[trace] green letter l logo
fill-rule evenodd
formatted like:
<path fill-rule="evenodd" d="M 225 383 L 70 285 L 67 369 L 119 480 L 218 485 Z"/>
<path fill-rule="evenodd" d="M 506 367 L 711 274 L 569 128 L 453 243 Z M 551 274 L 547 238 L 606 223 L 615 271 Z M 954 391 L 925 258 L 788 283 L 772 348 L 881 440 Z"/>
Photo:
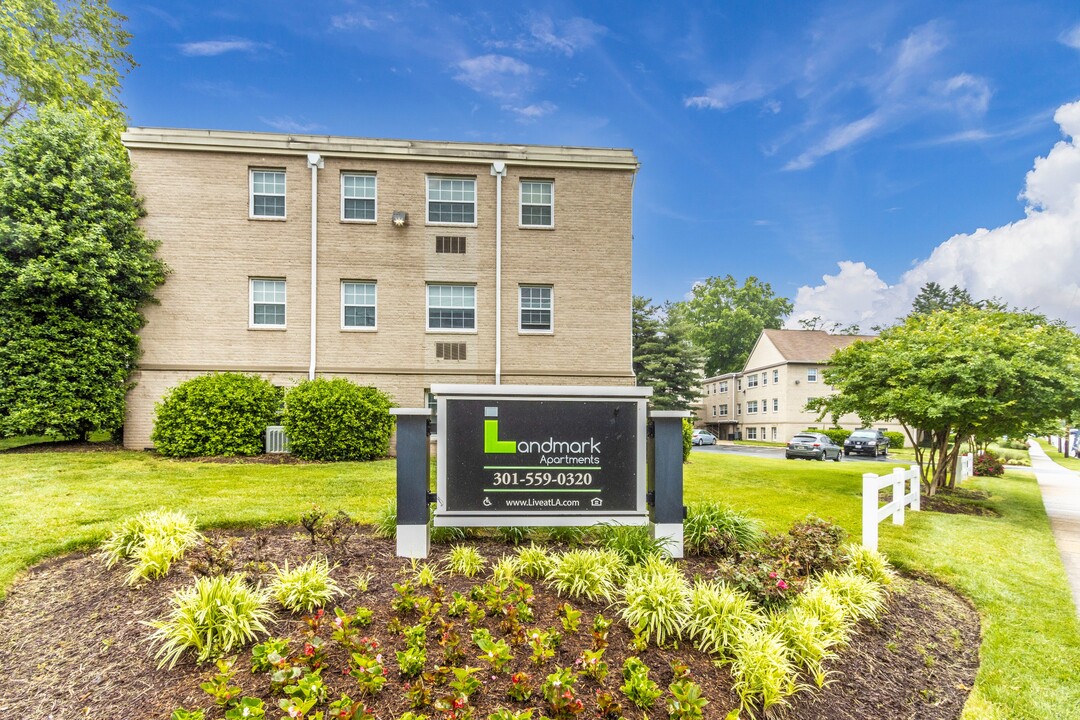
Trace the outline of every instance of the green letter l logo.
<path fill-rule="evenodd" d="M 511 440 L 499 440 L 498 425 L 497 415 L 498 411 L 497 407 L 485 408 L 484 433 L 484 452 L 494 454 L 508 454 L 516 452 L 516 442 Z"/>

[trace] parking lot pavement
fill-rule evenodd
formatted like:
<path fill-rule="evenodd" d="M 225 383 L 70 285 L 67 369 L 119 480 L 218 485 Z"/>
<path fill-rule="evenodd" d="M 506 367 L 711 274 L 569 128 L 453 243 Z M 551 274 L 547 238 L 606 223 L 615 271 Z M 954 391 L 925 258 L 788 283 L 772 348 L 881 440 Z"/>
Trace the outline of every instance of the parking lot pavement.
<path fill-rule="evenodd" d="M 692 448 L 693 452 L 707 452 L 769 458 L 785 460 L 785 449 L 781 447 L 753 446 L 723 444 L 696 446 Z M 887 456 L 881 457 L 853 456 L 846 457 L 841 456 L 841 461 L 853 461 L 895 463 L 899 461 Z"/>

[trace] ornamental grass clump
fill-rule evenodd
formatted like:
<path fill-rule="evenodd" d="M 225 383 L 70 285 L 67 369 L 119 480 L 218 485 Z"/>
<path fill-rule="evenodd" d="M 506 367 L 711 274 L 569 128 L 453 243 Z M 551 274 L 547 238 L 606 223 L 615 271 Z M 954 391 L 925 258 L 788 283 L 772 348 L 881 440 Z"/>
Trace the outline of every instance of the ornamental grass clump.
<path fill-rule="evenodd" d="M 843 548 L 843 558 L 849 568 L 859 574 L 886 587 L 892 584 L 897 574 L 885 556 L 879 552 L 865 547 L 857 543 L 850 543 Z"/>
<path fill-rule="evenodd" d="M 764 533 L 759 523 L 742 514 L 718 502 L 692 503 L 688 508 L 687 516 L 684 526 L 684 548 L 689 555 L 731 555 L 737 552 L 751 549 L 760 545 L 764 537 Z"/>
<path fill-rule="evenodd" d="M 881 585 L 853 571 L 823 573 L 816 581 L 817 586 L 830 592 L 844 609 L 846 615 L 851 621 L 872 620 L 878 617 L 885 607 L 885 591 Z"/>
<path fill-rule="evenodd" d="M 145 512 L 123 521 L 102 546 L 102 553 L 106 566 L 110 568 L 123 560 L 128 560 L 130 569 L 126 579 L 129 584 L 135 584 L 138 580 L 162 577 L 167 574 L 173 562 L 183 557 L 184 553 L 201 539 L 194 521 L 181 512 L 172 512 L 161 509 L 156 511 Z"/>
<path fill-rule="evenodd" d="M 670 556 L 666 549 L 669 540 L 662 538 L 653 538 L 646 527 L 636 526 L 605 525 L 594 528 L 598 545 L 604 548 L 618 553 L 627 565 L 635 565 L 643 563 L 649 558 L 662 555 Z"/>
<path fill-rule="evenodd" d="M 542 547 L 533 543 L 528 547 L 519 548 L 517 552 L 517 559 L 516 563 L 519 574 L 525 577 L 538 579 L 545 578 L 554 566 L 555 560 L 549 552 Z"/>
<path fill-rule="evenodd" d="M 824 637 L 829 646 L 846 644 L 854 623 L 853 619 L 848 616 L 845 607 L 835 595 L 825 587 L 813 586 L 798 596 L 792 606 L 800 609 L 816 618 L 819 622 Z"/>
<path fill-rule="evenodd" d="M 559 595 L 567 595 L 577 598 L 584 597 L 590 600 L 603 599 L 609 601 L 613 599 L 625 566 L 622 557 L 618 553 L 608 550 L 592 548 L 568 551 L 554 557 L 554 564 L 546 578 Z"/>
<path fill-rule="evenodd" d="M 684 634 L 693 640 L 696 646 L 702 651 L 720 656 L 725 659 L 731 659 L 736 637 L 761 623 L 763 618 L 756 604 L 750 596 L 723 583 L 698 580 L 692 587 L 689 597 L 689 610 Z"/>
<path fill-rule="evenodd" d="M 642 564 L 633 566 L 628 571 L 620 594 L 624 605 L 619 613 L 629 626 L 637 628 L 637 632 L 645 638 L 652 638 L 658 646 L 663 646 L 666 641 L 679 637 L 690 612 L 690 587 L 679 568 L 662 557 L 654 555 L 647 558 Z"/>
<path fill-rule="evenodd" d="M 446 561 L 451 574 L 460 575 L 467 577 L 474 577 L 482 570 L 486 563 L 484 557 L 474 547 L 463 545 L 456 545 L 451 548 Z"/>
<path fill-rule="evenodd" d="M 159 646 L 156 653 L 159 668 L 166 666 L 172 668 L 187 649 L 193 650 L 199 663 L 221 656 L 267 633 L 265 623 L 272 621 L 273 615 L 267 606 L 270 600 L 270 593 L 259 586 L 252 588 L 246 585 L 242 575 L 201 577 L 191 586 L 175 591 L 170 600 L 171 609 L 165 619 L 147 623 L 155 629 L 148 639 Z"/>
<path fill-rule="evenodd" d="M 332 568 L 324 557 L 315 557 L 291 569 L 287 560 L 283 568 L 274 567 L 275 576 L 270 585 L 270 592 L 285 609 L 295 612 L 300 611 L 310 612 L 326 604 L 342 592 L 331 576 Z"/>
<path fill-rule="evenodd" d="M 817 615 L 798 605 L 793 605 L 785 610 L 771 614 L 765 626 L 768 630 L 780 636 L 788 650 L 793 661 L 806 670 L 819 688 L 824 685 L 827 674 L 822 665 L 825 661 L 836 656 L 830 649 L 838 642 L 836 636 L 828 629 Z"/>
<path fill-rule="evenodd" d="M 735 642 L 731 672 L 734 690 L 739 697 L 741 706 L 752 715 L 754 707 L 766 711 L 776 704 L 786 704 L 787 698 L 802 688 L 796 680 L 797 670 L 781 635 L 765 627 L 753 627 L 739 633 Z"/>

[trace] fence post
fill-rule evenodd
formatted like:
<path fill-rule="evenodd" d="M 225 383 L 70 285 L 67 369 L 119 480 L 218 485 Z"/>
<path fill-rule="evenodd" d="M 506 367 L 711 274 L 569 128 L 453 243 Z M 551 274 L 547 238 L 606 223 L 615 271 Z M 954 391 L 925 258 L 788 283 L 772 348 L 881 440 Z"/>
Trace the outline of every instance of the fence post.
<path fill-rule="evenodd" d="M 862 513 L 862 526 L 863 546 L 876 552 L 878 545 L 878 522 L 877 518 L 878 504 L 878 492 L 876 484 L 878 476 L 871 473 L 864 473 L 863 478 L 863 487 L 862 498 L 863 502 Z"/>
<path fill-rule="evenodd" d="M 912 491 L 913 499 L 911 505 L 912 511 L 921 511 L 921 474 L 918 466 L 912 465 L 909 467 L 908 474 L 911 480 L 912 486 Z"/>
<path fill-rule="evenodd" d="M 907 485 L 905 471 L 898 467 L 893 469 L 892 476 L 892 499 L 896 506 L 892 516 L 892 521 L 894 525 L 904 525 L 904 514 Z"/>
<path fill-rule="evenodd" d="M 674 558 L 682 558 L 684 553 L 684 525 L 685 511 L 683 493 L 683 420 L 691 415 L 686 411 L 663 411 L 649 410 L 649 417 L 653 425 L 653 434 L 648 473 L 648 488 L 653 494 L 653 506 L 649 509 L 653 539 L 666 541 L 665 549 Z"/>
<path fill-rule="evenodd" d="M 428 442 L 428 421 L 431 409 L 391 408 L 391 414 L 397 416 L 396 433 L 396 469 L 396 511 L 397 515 L 396 550 L 397 557 L 427 558 L 430 548 L 428 487 L 430 472 L 430 454 Z"/>

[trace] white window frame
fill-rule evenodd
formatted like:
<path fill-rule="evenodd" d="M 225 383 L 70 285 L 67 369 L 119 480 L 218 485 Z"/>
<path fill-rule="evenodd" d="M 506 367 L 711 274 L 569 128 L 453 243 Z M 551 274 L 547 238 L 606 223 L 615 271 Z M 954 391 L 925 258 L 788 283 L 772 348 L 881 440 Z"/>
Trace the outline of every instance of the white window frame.
<path fill-rule="evenodd" d="M 758 400 L 748 400 L 746 406 L 747 414 L 758 414 Z"/>
<path fill-rule="evenodd" d="M 724 417 L 728 416 L 728 404 L 720 404 L 719 407 L 720 413 L 719 411 L 719 416 Z"/>
<path fill-rule="evenodd" d="M 778 438 L 778 430 L 776 426 L 772 426 L 771 429 L 771 437 L 772 441 L 776 441 Z"/>
<path fill-rule="evenodd" d="M 519 324 L 518 331 L 522 334 L 534 334 L 549 335 L 554 333 L 554 291 L 552 285 L 532 284 L 521 284 L 519 287 L 519 310 L 518 314 Z M 525 310 L 523 303 L 522 292 L 525 288 L 534 289 L 546 289 L 548 292 L 548 306 L 546 309 L 549 315 L 548 329 L 527 329 L 523 327 L 522 317 Z M 537 308 L 528 308 L 535 311 Z M 546 308 L 539 308 L 541 311 Z"/>
<path fill-rule="evenodd" d="M 807 383 L 816 383 L 818 380 L 818 368 L 807 368 Z"/>
<path fill-rule="evenodd" d="M 478 295 L 476 285 L 468 283 L 453 283 L 431 282 L 425 285 L 425 325 L 427 333 L 477 334 Z M 431 327 L 431 287 L 455 287 L 470 288 L 473 292 L 473 301 L 472 305 L 473 315 L 473 328 L 451 328 Z M 451 306 L 435 306 L 439 307 L 453 307 Z"/>
<path fill-rule="evenodd" d="M 774 385 L 779 383 L 779 370 L 774 368 L 773 373 L 773 381 Z"/>
<path fill-rule="evenodd" d="M 757 427 L 746 427 L 746 440 L 757 440 Z"/>
<path fill-rule="evenodd" d="M 373 332 L 377 330 L 378 326 L 378 291 L 377 282 L 372 280 L 342 280 L 340 284 L 341 286 L 341 310 L 340 314 L 341 328 L 343 331 L 354 332 Z M 346 285 L 370 285 L 374 292 L 374 305 L 367 305 L 352 304 L 347 307 L 372 307 L 374 311 L 375 324 L 371 326 L 354 326 L 346 325 Z"/>
<path fill-rule="evenodd" d="M 712 414 L 715 418 L 716 417 L 718 413 L 717 412 L 718 407 L 715 405 L 713 405 L 712 408 Z"/>
<path fill-rule="evenodd" d="M 286 278 L 276 277 L 251 277 L 249 280 L 249 329 L 258 330 L 284 330 L 287 326 L 287 283 Z M 270 324 L 264 323 L 256 324 L 255 319 L 255 286 L 256 282 L 281 282 L 283 295 L 281 303 L 259 303 L 264 304 L 282 305 L 286 320 L 279 324 Z"/>
<path fill-rule="evenodd" d="M 763 386 L 767 386 L 768 384 L 768 376 L 767 372 L 763 371 L 761 374 L 761 385 Z"/>
<path fill-rule="evenodd" d="M 742 413 L 742 408 L 741 403 L 736 403 L 736 415 L 741 415 Z"/>
<path fill-rule="evenodd" d="M 378 182 L 376 173 L 370 172 L 349 171 L 341 173 L 340 188 L 340 218 L 342 222 L 350 223 L 369 224 L 376 224 L 378 215 Z M 371 198 L 363 197 L 346 197 L 346 177 L 361 177 L 370 178 L 373 182 L 373 195 Z M 346 199 L 367 200 L 373 200 L 373 218 L 346 218 Z"/>
<path fill-rule="evenodd" d="M 719 383 L 719 388 L 718 393 L 724 393 L 728 392 L 728 381 L 723 381 Z"/>
<path fill-rule="evenodd" d="M 757 374 L 751 374 L 746 377 L 746 385 L 747 389 L 754 388 L 758 386 L 758 378 Z"/>
<path fill-rule="evenodd" d="M 475 177 L 428 175 L 425 178 L 425 220 L 427 225 L 440 226 L 476 227 L 478 216 L 477 187 L 477 181 Z M 431 202 L 458 202 L 453 200 L 432 200 L 432 181 L 458 181 L 472 184 L 472 198 L 471 202 L 473 209 L 473 217 L 472 221 L 457 222 L 431 219 Z"/>
<path fill-rule="evenodd" d="M 287 214 L 287 179 L 286 170 L 282 168 L 249 168 L 249 219 L 262 220 L 281 221 L 286 220 Z M 283 201 L 284 214 L 280 215 L 266 215 L 256 214 L 255 209 L 255 173 L 273 173 L 282 175 L 283 185 L 284 190 L 280 193 L 257 193 L 261 196 L 274 197 L 281 197 Z"/>
<path fill-rule="evenodd" d="M 519 184 L 519 227 L 525 229 L 554 229 L 554 181 L 543 179 L 532 179 L 522 178 Z M 539 184 L 544 184 L 548 185 L 549 203 L 543 203 L 529 202 L 527 205 L 537 207 L 549 207 L 550 222 L 547 224 L 525 223 L 524 212 L 526 206 L 524 195 L 525 188 L 524 187 L 526 183 Z"/>
<path fill-rule="evenodd" d="M 778 413 L 779 411 L 778 402 L 778 398 L 773 398 L 773 407 L 772 409 L 774 413 Z"/>

